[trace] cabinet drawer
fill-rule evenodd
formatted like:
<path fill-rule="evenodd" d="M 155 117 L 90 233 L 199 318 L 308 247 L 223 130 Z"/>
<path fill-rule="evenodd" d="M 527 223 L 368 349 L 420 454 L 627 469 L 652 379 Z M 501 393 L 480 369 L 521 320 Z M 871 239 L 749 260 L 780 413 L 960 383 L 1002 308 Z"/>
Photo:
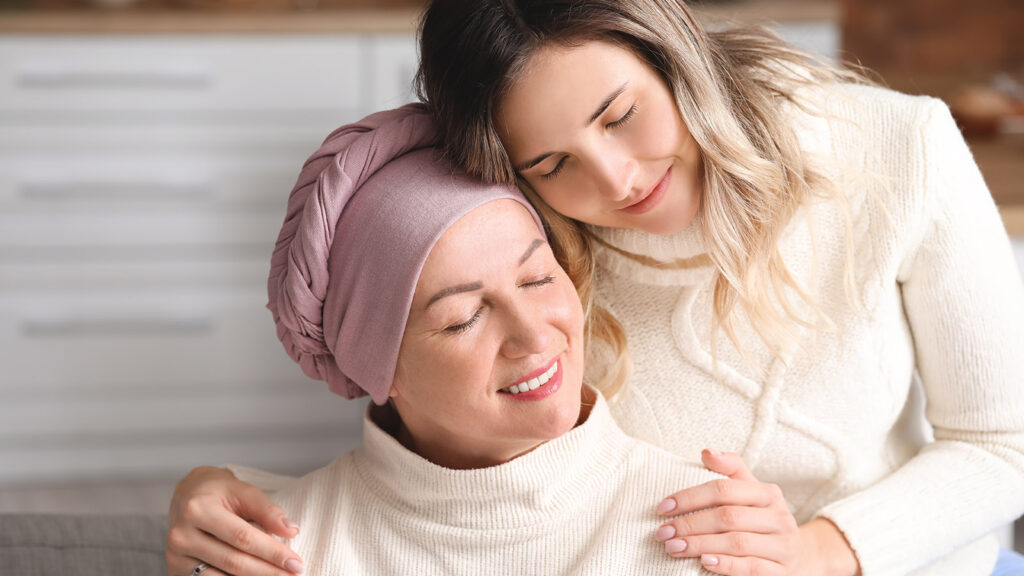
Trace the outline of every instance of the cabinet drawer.
<path fill-rule="evenodd" d="M 268 258 L 283 220 L 283 212 L 237 210 L 221 214 L 209 211 L 183 209 L 171 210 L 128 209 L 97 211 L 56 208 L 45 210 L 6 210 L 0 213 L 0 249 L 14 256 L 24 249 L 42 255 L 41 250 L 55 257 L 59 249 L 83 258 L 103 258 L 121 253 L 127 249 L 137 254 L 148 249 L 207 249 L 221 247 L 264 250 Z"/>
<path fill-rule="evenodd" d="M 147 390 L 188 389 L 198 392 L 213 384 L 257 386 L 279 385 L 311 385 L 277 340 L 271 314 L 265 307 L 265 291 L 155 291 L 107 293 L 5 293 L 0 296 L 0 364 L 4 367 L 0 385 L 2 392 L 79 392 L 100 393 L 110 389 Z"/>
<path fill-rule="evenodd" d="M 0 258 L 0 293 L 49 294 L 79 293 L 92 294 L 143 290 L 168 291 L 222 290 L 265 291 L 270 256 L 267 250 L 228 250 L 205 250 L 194 255 L 141 253 L 102 258 L 83 258 L 70 254 L 44 259 L 34 254 L 23 254 L 19 257 Z"/>
<path fill-rule="evenodd" d="M 0 39 L 0 108 L 12 110 L 234 110 L 306 109 L 358 109 L 364 104 L 364 48 L 358 38 L 291 36 L 235 37 L 161 37 L 15 36 Z"/>
<path fill-rule="evenodd" d="M 183 150 L 151 146 L 132 151 L 124 150 L 66 149 L 56 146 L 49 153 L 26 150 L 0 155 L 0 211 L 37 210 L 76 206 L 99 212 L 146 206 L 155 211 L 169 207 L 200 207 L 212 213 L 218 210 L 259 207 L 278 209 L 283 217 L 287 199 L 309 150 L 299 148 Z"/>
<path fill-rule="evenodd" d="M 116 390 L 108 392 L 98 390 L 80 393 L 41 394 L 12 403 L 0 403 L 0 443 L 30 440 L 36 443 L 87 437 L 105 438 L 146 435 L 151 442 L 157 434 L 173 435 L 188 431 L 192 437 L 213 429 L 222 434 L 224 430 L 272 430 L 282 434 L 336 428 L 340 420 L 347 420 L 348 428 L 358 430 L 361 419 L 361 403 L 350 403 L 314 382 L 280 382 L 274 390 L 264 386 L 208 386 L 205 391 L 183 387 L 168 387 L 158 390 Z M 261 415 L 258 423 L 252 420 L 253 413 Z"/>

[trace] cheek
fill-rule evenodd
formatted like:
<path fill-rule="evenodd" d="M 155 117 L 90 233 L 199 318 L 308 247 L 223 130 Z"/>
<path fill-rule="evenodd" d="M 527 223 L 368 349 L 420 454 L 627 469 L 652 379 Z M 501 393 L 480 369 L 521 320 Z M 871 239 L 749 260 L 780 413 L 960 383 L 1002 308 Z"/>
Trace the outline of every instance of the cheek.
<path fill-rule="evenodd" d="M 634 133 L 635 137 L 633 143 L 641 152 L 641 156 L 660 158 L 677 154 L 680 150 L 689 133 L 686 129 L 674 105 L 670 102 L 662 102 L 661 105 L 655 107 L 650 114 L 645 115 L 643 120 Z"/>
<path fill-rule="evenodd" d="M 577 293 L 567 275 L 561 285 L 562 289 L 557 295 L 551 307 L 554 323 L 573 341 L 578 344 L 583 335 L 583 313 L 582 306 Z"/>
<path fill-rule="evenodd" d="M 442 398 L 451 398 L 460 394 L 468 387 L 467 383 L 476 381 L 484 367 L 483 357 L 467 345 L 468 340 L 457 337 L 450 338 L 443 336 L 429 346 L 421 347 L 407 357 L 400 367 L 401 385 L 408 395 L 421 397 L 435 403 Z"/>

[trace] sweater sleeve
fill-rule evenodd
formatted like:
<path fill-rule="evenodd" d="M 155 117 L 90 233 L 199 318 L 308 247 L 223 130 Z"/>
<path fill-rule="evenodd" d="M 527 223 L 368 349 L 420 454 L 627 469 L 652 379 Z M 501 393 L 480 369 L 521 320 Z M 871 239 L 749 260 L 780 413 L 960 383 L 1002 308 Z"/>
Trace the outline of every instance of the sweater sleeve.
<path fill-rule="evenodd" d="M 863 576 L 903 575 L 985 535 L 1024 512 L 1024 293 L 1005 229 L 977 165 L 944 104 L 932 99 L 923 112 L 917 149 L 923 154 L 923 187 L 913 192 L 923 206 L 916 238 L 897 274 L 905 312 L 913 335 L 916 369 L 927 397 L 926 417 L 934 430 L 934 440 L 895 472 L 868 488 L 828 505 L 817 514 L 834 522 L 844 534 L 860 561 Z"/>

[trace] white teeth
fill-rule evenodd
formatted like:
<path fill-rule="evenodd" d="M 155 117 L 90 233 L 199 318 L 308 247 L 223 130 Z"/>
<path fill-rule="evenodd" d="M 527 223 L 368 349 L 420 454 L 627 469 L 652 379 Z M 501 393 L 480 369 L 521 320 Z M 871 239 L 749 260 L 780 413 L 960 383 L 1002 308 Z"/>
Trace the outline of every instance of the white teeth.
<path fill-rule="evenodd" d="M 520 383 L 501 390 L 512 394 L 516 394 L 536 389 L 546 384 L 557 371 L 558 364 L 556 361 L 549 369 L 542 374 L 525 382 Z"/>

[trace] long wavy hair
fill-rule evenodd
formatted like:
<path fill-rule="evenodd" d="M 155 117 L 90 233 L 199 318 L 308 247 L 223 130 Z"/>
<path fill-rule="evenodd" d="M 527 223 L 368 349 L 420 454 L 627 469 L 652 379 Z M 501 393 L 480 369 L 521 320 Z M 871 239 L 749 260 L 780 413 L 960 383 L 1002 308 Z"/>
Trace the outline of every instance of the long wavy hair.
<path fill-rule="evenodd" d="M 732 321 L 737 305 L 741 306 L 755 331 L 777 356 L 799 340 L 799 327 L 820 328 L 833 325 L 811 294 L 796 281 L 783 262 L 779 248 L 780 235 L 801 204 L 812 195 L 843 195 L 806 157 L 781 104 L 790 103 L 810 112 L 811 105 L 800 97 L 802 88 L 840 82 L 866 83 L 862 74 L 835 67 L 787 45 L 767 29 L 751 27 L 706 32 L 682 0 L 434 0 L 423 17 L 420 32 L 420 66 L 417 76 L 418 94 L 436 115 L 447 155 L 456 163 L 487 181 L 518 182 L 548 221 L 556 253 L 581 292 L 591 336 L 611 346 L 617 360 L 597 386 L 607 395 L 620 389 L 628 378 L 629 362 L 624 331 L 614 317 L 593 301 L 594 259 L 587 227 L 550 209 L 515 172 L 496 130 L 496 112 L 501 99 L 522 75 L 533 54 L 546 45 L 576 46 L 589 41 L 608 41 L 631 50 L 659 74 L 672 91 L 682 117 L 701 151 L 704 187 L 697 217 L 714 272 L 712 352 L 720 329 L 743 352 Z M 853 249 L 847 224 L 847 296 L 855 292 L 850 265 Z"/>

